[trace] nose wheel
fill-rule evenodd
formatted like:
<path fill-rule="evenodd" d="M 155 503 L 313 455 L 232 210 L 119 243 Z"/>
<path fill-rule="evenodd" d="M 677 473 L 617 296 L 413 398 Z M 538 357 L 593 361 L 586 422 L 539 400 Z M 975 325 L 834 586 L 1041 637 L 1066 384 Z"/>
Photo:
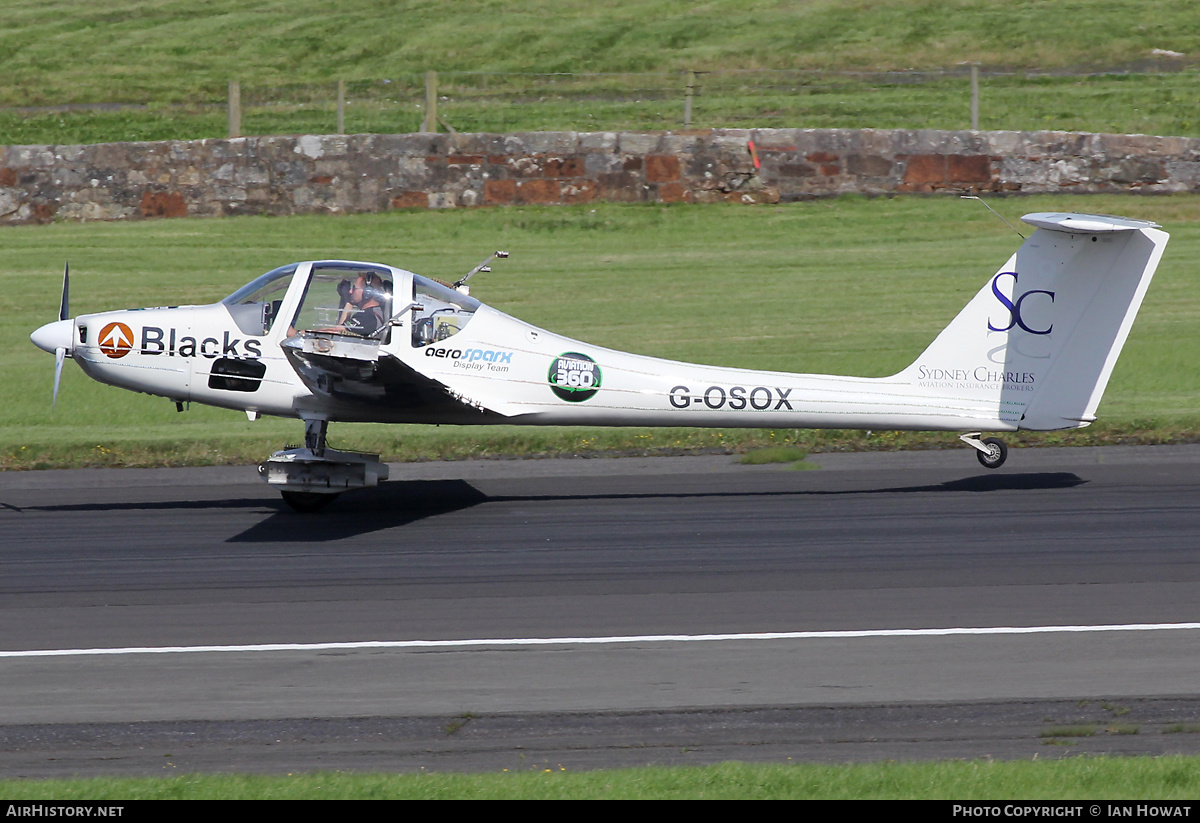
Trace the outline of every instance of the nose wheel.
<path fill-rule="evenodd" d="M 979 433 L 970 433 L 959 436 L 961 440 L 976 449 L 976 456 L 983 467 L 990 469 L 996 469 L 1003 465 L 1007 457 L 1007 447 L 1003 441 L 996 437 L 980 438 Z"/>
<path fill-rule="evenodd" d="M 277 451 L 258 468 L 260 477 L 269 484 L 278 488 L 285 503 L 294 510 L 301 512 L 314 512 L 324 508 L 341 493 L 348 490 L 374 486 L 388 477 L 388 466 L 379 461 L 379 455 L 335 450 L 328 447 L 326 440 L 328 421 L 316 418 L 305 419 L 305 446 Z"/>

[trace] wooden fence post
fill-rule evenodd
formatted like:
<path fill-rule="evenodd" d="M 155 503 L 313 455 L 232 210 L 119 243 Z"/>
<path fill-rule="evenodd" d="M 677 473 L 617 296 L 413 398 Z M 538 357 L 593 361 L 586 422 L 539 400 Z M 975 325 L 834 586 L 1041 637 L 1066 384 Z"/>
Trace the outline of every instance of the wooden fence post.
<path fill-rule="evenodd" d="M 239 81 L 230 81 L 228 87 L 228 137 L 231 138 L 241 137 L 241 121 L 242 117 L 240 87 Z"/>
<path fill-rule="evenodd" d="M 972 64 L 970 77 L 971 79 L 971 131 L 979 131 L 979 73 L 977 64 Z"/>
<path fill-rule="evenodd" d="M 344 79 L 339 79 L 337 86 L 337 134 L 345 134 L 345 83 Z"/>
<path fill-rule="evenodd" d="M 426 101 L 425 114 L 421 131 L 437 133 L 438 129 L 437 98 L 437 71 L 427 71 L 425 79 L 426 93 Z"/>
<path fill-rule="evenodd" d="M 690 127 L 692 118 L 692 107 L 696 78 L 696 72 L 693 70 L 689 70 L 685 95 L 684 118 L 684 124 L 685 128 Z"/>

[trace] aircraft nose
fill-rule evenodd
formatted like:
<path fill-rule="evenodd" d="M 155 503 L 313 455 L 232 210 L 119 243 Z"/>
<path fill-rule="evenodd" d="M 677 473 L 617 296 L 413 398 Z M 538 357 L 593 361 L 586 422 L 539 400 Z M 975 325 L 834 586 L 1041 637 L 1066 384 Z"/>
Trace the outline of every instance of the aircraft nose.
<path fill-rule="evenodd" d="M 53 353 L 60 348 L 66 349 L 69 354 L 73 347 L 74 322 L 71 318 L 49 323 L 39 328 L 30 335 L 31 342 L 46 352 Z"/>

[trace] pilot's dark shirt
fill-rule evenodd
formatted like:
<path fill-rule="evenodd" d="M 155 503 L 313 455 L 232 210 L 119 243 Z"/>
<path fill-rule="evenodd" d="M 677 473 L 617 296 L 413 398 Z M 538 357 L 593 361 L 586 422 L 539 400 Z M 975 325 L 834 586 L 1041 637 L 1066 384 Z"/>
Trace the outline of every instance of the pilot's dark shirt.
<path fill-rule="evenodd" d="M 348 332 L 365 336 L 369 336 L 382 327 L 385 321 L 381 305 L 356 311 L 347 318 L 344 325 Z"/>

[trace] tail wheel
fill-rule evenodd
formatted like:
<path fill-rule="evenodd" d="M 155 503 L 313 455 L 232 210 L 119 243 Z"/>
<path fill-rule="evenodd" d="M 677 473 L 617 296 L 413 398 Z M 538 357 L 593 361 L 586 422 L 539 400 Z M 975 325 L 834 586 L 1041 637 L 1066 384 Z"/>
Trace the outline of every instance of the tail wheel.
<path fill-rule="evenodd" d="M 332 502 L 339 495 L 307 492 L 281 491 L 281 496 L 285 503 L 297 512 L 308 513 L 319 511 Z"/>
<path fill-rule="evenodd" d="M 1005 461 L 1007 457 L 1007 448 L 1003 441 L 998 438 L 990 437 L 980 441 L 986 448 L 986 452 L 977 450 L 976 455 L 981 465 L 989 469 L 999 468 Z"/>

